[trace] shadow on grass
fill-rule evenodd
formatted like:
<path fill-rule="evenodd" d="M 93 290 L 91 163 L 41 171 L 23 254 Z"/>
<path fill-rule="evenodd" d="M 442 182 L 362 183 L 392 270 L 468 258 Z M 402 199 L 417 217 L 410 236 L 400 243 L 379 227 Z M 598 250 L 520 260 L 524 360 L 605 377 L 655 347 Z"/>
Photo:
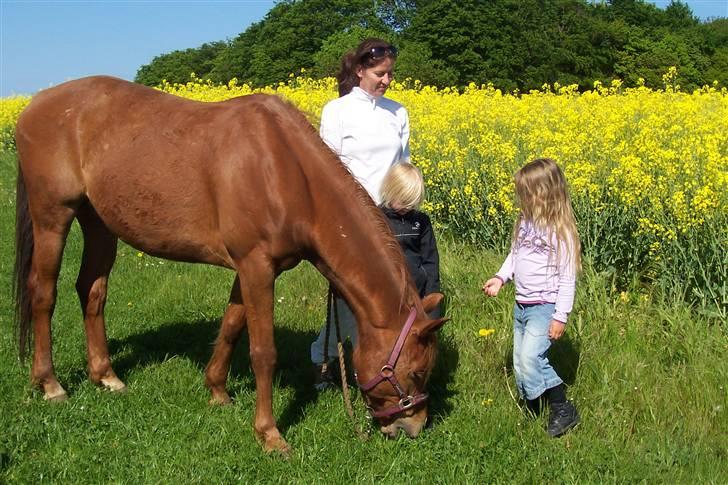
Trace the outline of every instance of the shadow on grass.
<path fill-rule="evenodd" d="M 553 366 L 557 373 L 569 387 L 575 383 L 580 361 L 580 344 L 577 340 L 573 340 L 567 332 L 562 338 L 552 344 L 548 358 L 552 361 Z"/>
<path fill-rule="evenodd" d="M 459 353 L 452 337 L 441 335 L 438 342 L 438 356 L 436 365 L 433 371 L 428 384 L 428 388 L 430 395 L 428 406 L 428 412 L 431 417 L 430 424 L 434 426 L 444 421 L 452 411 L 451 398 L 458 393 L 450 386 L 459 361 Z"/>
<path fill-rule="evenodd" d="M 202 370 L 206 365 L 212 353 L 212 346 L 219 330 L 220 319 L 207 319 L 191 322 L 173 322 L 148 331 L 123 338 L 110 340 L 109 349 L 115 371 L 124 382 L 132 370 L 151 364 L 163 362 L 172 356 L 181 356 L 190 360 Z M 305 408 L 318 399 L 318 393 L 313 389 L 314 378 L 310 363 L 310 346 L 317 335 L 313 332 L 292 330 L 283 324 L 275 326 L 275 340 L 278 353 L 278 360 L 274 382 L 277 386 L 291 388 L 295 394 L 278 419 L 279 429 L 283 430 L 296 424 L 301 420 Z M 429 413 L 436 418 L 436 422 L 442 421 L 452 410 L 449 400 L 456 392 L 448 388 L 458 363 L 458 353 L 451 339 L 440 338 L 438 360 L 428 386 L 430 392 Z M 244 330 L 233 355 L 230 374 L 233 379 L 244 378 L 242 387 L 227 387 L 233 400 L 242 389 L 254 391 L 255 383 L 250 363 L 248 333 Z M 79 373 L 78 379 L 82 379 L 85 374 Z"/>
<path fill-rule="evenodd" d="M 171 356 L 179 356 L 189 359 L 203 372 L 212 354 L 213 345 L 219 331 L 220 321 L 216 319 L 191 322 L 177 322 L 164 325 L 158 328 L 124 338 L 110 340 L 109 349 L 115 371 L 121 380 L 126 380 L 131 370 L 151 364 L 163 362 Z M 303 415 L 303 411 L 308 404 L 317 400 L 317 394 L 313 387 L 313 377 L 309 363 L 309 347 L 316 335 L 312 332 L 296 331 L 279 324 L 274 330 L 275 339 L 278 355 L 274 384 L 279 387 L 293 388 L 294 396 L 283 411 L 278 421 L 279 429 L 283 430 L 299 421 Z M 242 389 L 254 391 L 255 383 L 250 361 L 248 333 L 243 331 L 232 358 L 230 379 L 244 378 L 242 388 L 233 386 L 228 382 L 228 390 L 233 400 Z"/>
<path fill-rule="evenodd" d="M 428 427 L 434 426 L 444 421 L 452 411 L 451 398 L 458 393 L 449 387 L 459 363 L 459 353 L 453 337 L 438 331 L 438 352 L 437 361 L 428 383 L 428 391 L 430 396 L 428 402 L 428 413 L 430 417 L 428 421 Z M 447 316 L 452 303 L 451 298 L 453 291 L 449 291 L 445 283 L 443 283 L 444 300 L 440 304 L 440 316 Z"/>

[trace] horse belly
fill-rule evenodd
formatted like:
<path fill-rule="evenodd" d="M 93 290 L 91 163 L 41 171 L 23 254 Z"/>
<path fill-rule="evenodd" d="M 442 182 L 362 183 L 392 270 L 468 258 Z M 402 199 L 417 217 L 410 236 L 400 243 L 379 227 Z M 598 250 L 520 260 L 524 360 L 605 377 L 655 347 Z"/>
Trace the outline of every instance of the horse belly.
<path fill-rule="evenodd" d="M 133 170 L 122 170 L 123 165 L 111 163 L 87 171 L 87 196 L 100 217 L 113 233 L 132 246 L 152 255 L 180 261 L 199 262 L 232 267 L 216 226 L 215 207 L 199 177 L 184 170 L 170 171 L 138 166 Z"/>

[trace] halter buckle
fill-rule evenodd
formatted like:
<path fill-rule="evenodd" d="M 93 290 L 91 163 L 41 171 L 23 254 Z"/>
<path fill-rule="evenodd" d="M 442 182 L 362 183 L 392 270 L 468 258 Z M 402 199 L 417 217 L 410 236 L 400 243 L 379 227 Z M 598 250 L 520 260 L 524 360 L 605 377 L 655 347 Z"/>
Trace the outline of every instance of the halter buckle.
<path fill-rule="evenodd" d="M 381 368 L 380 373 L 380 375 L 385 378 L 387 379 L 393 376 L 394 374 L 394 369 L 391 365 L 387 364 L 386 364 Z"/>

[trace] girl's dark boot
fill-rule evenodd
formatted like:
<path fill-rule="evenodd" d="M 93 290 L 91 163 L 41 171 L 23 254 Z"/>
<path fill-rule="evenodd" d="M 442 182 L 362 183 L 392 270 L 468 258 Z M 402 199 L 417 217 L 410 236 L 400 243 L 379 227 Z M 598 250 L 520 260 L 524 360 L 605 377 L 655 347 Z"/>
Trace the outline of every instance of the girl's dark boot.
<path fill-rule="evenodd" d="M 543 410 L 543 402 L 542 397 L 544 396 L 539 396 L 538 398 L 530 400 L 525 400 L 526 408 L 529 413 L 536 417 L 540 416 Z"/>
<path fill-rule="evenodd" d="M 575 426 L 580 422 L 580 417 L 575 407 L 572 402 L 566 400 L 565 387 L 563 383 L 546 391 L 546 395 L 551 409 L 547 431 L 551 437 L 557 437 L 562 435 Z"/>

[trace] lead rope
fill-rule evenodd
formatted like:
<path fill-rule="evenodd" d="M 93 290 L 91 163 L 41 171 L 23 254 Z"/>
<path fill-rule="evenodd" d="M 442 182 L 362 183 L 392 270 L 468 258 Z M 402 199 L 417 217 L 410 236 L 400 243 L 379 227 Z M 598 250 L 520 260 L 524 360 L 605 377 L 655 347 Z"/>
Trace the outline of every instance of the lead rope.
<path fill-rule="evenodd" d="M 333 300 L 333 290 L 330 284 L 329 286 L 327 300 L 326 323 L 325 331 L 324 352 L 324 360 L 321 369 L 321 375 L 323 376 L 327 373 L 328 369 L 329 357 L 328 346 L 330 335 L 330 327 L 332 310 Z"/>
<path fill-rule="evenodd" d="M 324 366 L 321 371 L 324 372 L 326 368 L 328 360 L 328 346 L 332 309 L 333 309 L 334 320 L 337 339 L 337 347 L 343 394 L 346 411 L 350 418 L 355 431 L 358 437 L 363 441 L 368 440 L 369 434 L 363 430 L 361 426 L 357 425 L 351 400 L 347 378 L 344 353 L 344 349 L 342 341 L 338 315 L 338 310 L 334 298 L 334 291 L 331 285 L 329 287 L 327 309 L 327 327 L 325 332 L 324 361 Z"/>

